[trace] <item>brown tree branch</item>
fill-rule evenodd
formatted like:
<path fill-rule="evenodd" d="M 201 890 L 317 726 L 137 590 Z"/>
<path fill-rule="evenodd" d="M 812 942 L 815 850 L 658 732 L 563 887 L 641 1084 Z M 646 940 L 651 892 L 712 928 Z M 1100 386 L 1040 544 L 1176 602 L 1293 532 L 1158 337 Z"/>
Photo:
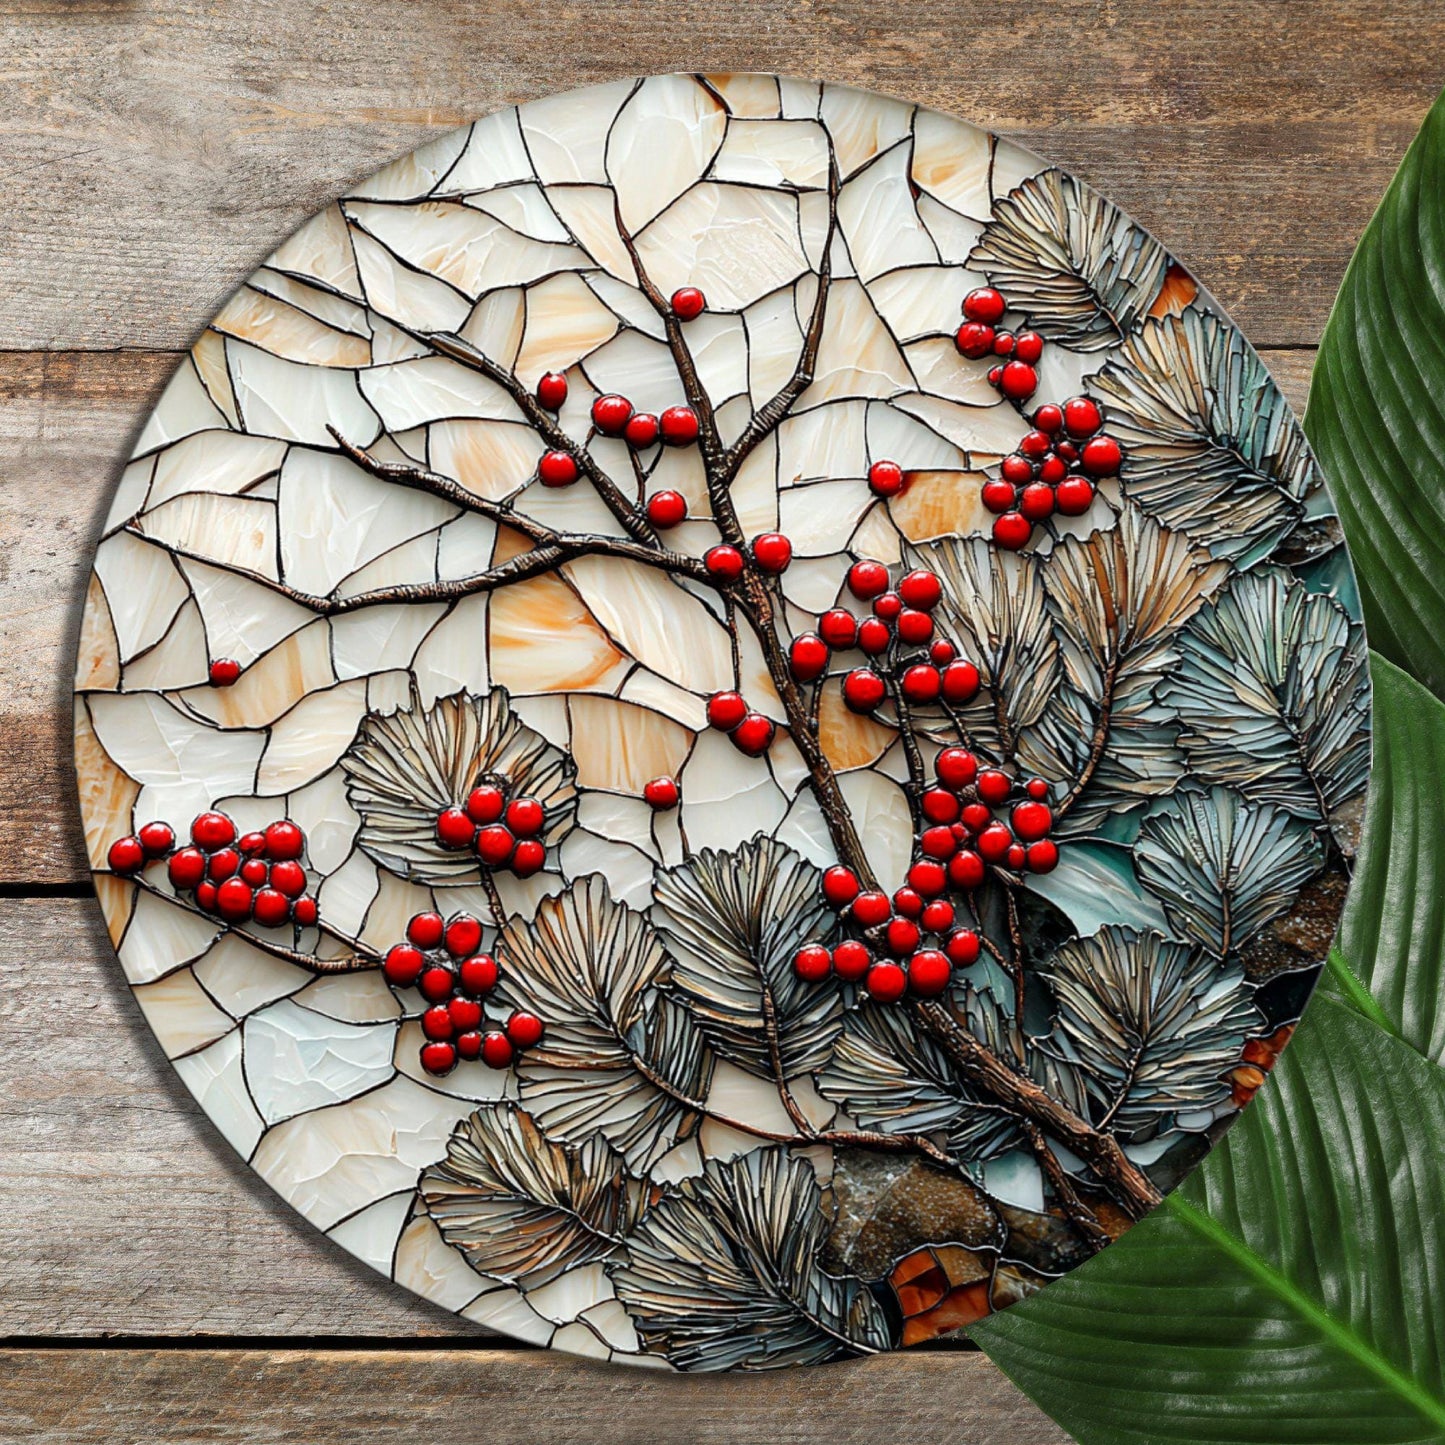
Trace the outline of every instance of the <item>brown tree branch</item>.
<path fill-rule="evenodd" d="M 1109 1244 L 1111 1240 L 1094 1213 L 1080 1197 L 1038 1125 L 1026 1120 L 1023 1127 L 1031 1149 L 1065 1213 L 1083 1239 L 1097 1252 Z"/>

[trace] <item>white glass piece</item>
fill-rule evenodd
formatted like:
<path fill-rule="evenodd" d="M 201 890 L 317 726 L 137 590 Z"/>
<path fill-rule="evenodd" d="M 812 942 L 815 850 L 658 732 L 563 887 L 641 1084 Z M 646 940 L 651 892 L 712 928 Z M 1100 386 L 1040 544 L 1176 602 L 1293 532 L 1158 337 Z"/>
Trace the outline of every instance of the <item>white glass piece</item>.
<path fill-rule="evenodd" d="M 552 1281 L 527 1292 L 528 1303 L 538 1314 L 559 1324 L 577 1319 L 584 1312 L 614 1297 L 612 1286 L 600 1262 L 570 1269 Z"/>
<path fill-rule="evenodd" d="M 832 285 L 814 382 L 805 399 L 814 405 L 839 397 L 886 397 L 914 388 L 916 384 L 904 358 L 860 283 L 841 279 Z"/>
<path fill-rule="evenodd" d="M 353 189 L 348 195 L 395 201 L 415 200 L 428 194 L 445 180 L 467 142 L 470 132 L 467 126 L 445 133 L 388 165 Z"/>
<path fill-rule="evenodd" d="M 214 319 L 211 326 L 222 335 L 236 338 L 293 361 L 319 366 L 354 367 L 369 365 L 372 359 L 369 337 L 354 335 L 335 328 L 280 299 L 266 295 L 248 286 L 240 289 Z"/>
<path fill-rule="evenodd" d="M 876 94 L 828 83 L 822 87 L 820 115 L 832 138 L 840 171 L 844 177 L 850 176 L 874 158 L 908 136 L 916 112 L 914 107 Z"/>
<path fill-rule="evenodd" d="M 204 621 L 213 657 L 230 657 L 245 667 L 291 634 L 316 620 L 314 612 L 255 581 L 191 559 L 180 559 L 178 565 L 189 583 Z"/>
<path fill-rule="evenodd" d="M 579 185 L 553 188 L 549 193 L 549 199 L 567 228 L 595 263 L 613 278 L 615 284 L 636 288 L 635 271 L 616 224 L 616 199 L 611 187 Z M 640 293 L 636 293 L 638 301 L 647 306 Z M 604 277 L 595 277 L 599 284 Z"/>
<path fill-rule="evenodd" d="M 647 782 L 659 777 L 674 777 L 687 757 L 693 734 L 669 718 L 647 708 L 602 697 L 584 696 L 570 700 L 570 747 L 577 766 L 578 785 L 639 796 Z"/>
<path fill-rule="evenodd" d="M 389 1022 L 400 1019 L 402 1008 L 395 994 L 377 970 L 360 971 L 318 976 L 294 995 L 296 1003 L 332 1018 L 359 1024 Z"/>
<path fill-rule="evenodd" d="M 242 1067 L 241 1033 L 233 1029 L 207 1047 L 173 1061 L 176 1071 L 204 1112 L 227 1140 L 244 1158 L 249 1156 L 264 1130 L 264 1124 L 246 1088 Z"/>
<path fill-rule="evenodd" d="M 166 549 L 129 533 L 119 532 L 105 538 L 96 551 L 95 571 L 103 586 L 123 662 L 162 638 L 189 595 L 183 578 Z"/>
<path fill-rule="evenodd" d="M 338 676 L 344 679 L 363 676 L 375 671 L 410 667 L 421 642 L 445 613 L 445 604 L 425 605 L 396 604 L 387 606 L 374 606 L 338 616 L 331 623 L 333 650 Z"/>
<path fill-rule="evenodd" d="M 720 95 L 731 116 L 754 118 L 776 118 L 782 114 L 779 81 L 775 76 L 748 72 L 730 73 L 711 72 L 704 77 L 706 83 Z"/>
<path fill-rule="evenodd" d="M 202 383 L 193 363 L 188 357 L 180 365 L 138 438 L 133 455 L 140 456 L 158 447 L 206 429 L 223 428 L 227 425 L 227 418 L 212 400 Z"/>
<path fill-rule="evenodd" d="M 547 1345 L 554 1334 L 554 1327 L 531 1310 L 522 1294 L 517 1290 L 506 1288 L 490 1291 L 462 1312 L 466 1318 L 519 1340 L 536 1345 Z"/>
<path fill-rule="evenodd" d="M 837 204 L 839 225 L 846 240 L 856 273 L 865 282 L 895 267 L 937 263 L 938 251 L 918 215 L 911 195 L 908 171 L 910 146 L 900 143 L 876 159 L 841 188 Z"/>
<path fill-rule="evenodd" d="M 460 1310 L 490 1286 L 491 1282 L 473 1271 L 460 1253 L 446 1244 L 432 1220 L 423 1213 L 409 1222 L 401 1233 L 395 1252 L 394 1279 L 405 1287 L 415 1290 L 447 1309 Z"/>
<path fill-rule="evenodd" d="M 358 850 L 339 868 L 329 874 L 322 883 L 317 894 L 320 914 L 332 926 L 346 934 L 357 936 L 365 926 L 366 912 L 376 895 L 379 887 L 376 866 Z"/>
<path fill-rule="evenodd" d="M 489 638 L 493 680 L 517 696 L 547 692 L 615 691 L 630 665 L 572 588 L 556 576 L 540 576 L 493 593 L 489 613 Z"/>
<path fill-rule="evenodd" d="M 412 1191 L 403 1191 L 377 1201 L 327 1230 L 328 1235 L 356 1258 L 384 1275 L 390 1275 L 401 1232 L 410 1214 L 414 1198 Z"/>
<path fill-rule="evenodd" d="M 1039 1167 L 1032 1156 L 1022 1151 L 1014 1151 L 986 1163 L 981 1170 L 985 1187 L 997 1200 L 1036 1213 L 1044 1209 L 1043 1182 Z"/>
<path fill-rule="evenodd" d="M 983 225 L 943 205 L 929 195 L 923 194 L 917 200 L 917 210 L 920 219 L 927 228 L 945 265 L 965 266 L 982 233 Z M 965 272 L 964 277 L 971 287 L 986 284 L 985 278 L 977 274 L 971 275 Z"/>
<path fill-rule="evenodd" d="M 128 980 L 133 984 L 151 983 L 183 964 L 201 958 L 216 938 L 219 924 L 145 891 L 138 891 L 129 927 L 117 950 Z"/>
<path fill-rule="evenodd" d="M 787 804 L 762 761 L 745 757 L 720 733 L 711 731 L 701 734 L 679 780 L 682 797 L 680 820 L 692 851 L 707 847 L 731 848 L 760 831 L 771 831 L 785 814 Z"/>
<path fill-rule="evenodd" d="M 550 243 L 570 243 L 571 237 L 548 200 L 548 193 L 535 183 L 526 183 L 494 189 L 467 199 L 469 204 L 500 221 L 511 230 L 534 240 Z"/>
<path fill-rule="evenodd" d="M 574 880 L 596 873 L 607 878 L 609 895 L 635 909 L 645 908 L 651 902 L 654 861 L 636 847 L 596 837 L 580 827 L 569 831 L 562 844 L 560 852 L 561 867 L 566 878 Z"/>
<path fill-rule="evenodd" d="M 630 79 L 533 100 L 520 111 L 523 137 L 540 180 L 547 185 L 572 182 L 607 183 L 604 156 L 608 134 L 622 104 L 638 83 Z"/>
<path fill-rule="evenodd" d="M 151 510 L 174 498 L 190 493 L 239 494 L 277 471 L 286 453 L 285 442 L 228 431 L 210 430 L 190 436 L 164 449 L 156 456 L 153 480 L 145 504 Z"/>
<path fill-rule="evenodd" d="M 482 593 L 462 599 L 451 608 L 418 647 L 415 664 L 423 705 L 428 706 L 441 696 L 448 696 L 460 690 L 481 694 L 489 690 L 490 682 L 486 641 L 488 632 L 487 617 L 489 602 L 488 594 Z"/>
<path fill-rule="evenodd" d="M 616 191 L 623 223 L 634 235 L 706 173 L 722 142 L 727 118 L 717 98 L 689 75 L 671 74 L 645 78 L 629 96 L 608 133 L 605 156 L 606 176 Z"/>
<path fill-rule="evenodd" d="M 314 280 L 349 296 L 360 297 L 361 286 L 352 249 L 349 231 L 339 205 L 333 203 L 304 223 L 265 263 L 269 268 Z"/>
<path fill-rule="evenodd" d="M 912 179 L 922 189 L 943 204 L 962 214 L 982 221 L 989 218 L 992 203 L 989 188 L 989 174 L 993 158 L 994 142 L 988 132 L 936 111 L 921 108 L 914 114 Z"/>
<path fill-rule="evenodd" d="M 571 273 L 554 276 L 527 289 L 525 338 L 515 367 L 521 383 L 532 389 L 544 372 L 563 371 L 583 360 L 592 357 L 594 367 L 597 361 L 593 354 L 618 332 L 618 317 L 601 301 L 580 276 Z M 642 397 L 634 397 L 634 405 L 643 408 Z"/>
<path fill-rule="evenodd" d="M 827 135 L 819 124 L 807 121 L 773 122 L 735 119 L 729 124 L 727 136 L 713 168 L 713 174 L 718 180 L 772 187 L 785 186 L 800 190 L 826 188 L 828 183 L 829 159 Z"/>
<path fill-rule="evenodd" d="M 333 442 L 326 428 L 328 422 L 357 444 L 367 444 L 375 438 L 378 428 L 376 417 L 357 392 L 355 377 L 348 371 L 298 364 L 233 339 L 226 343 L 239 411 L 246 431 L 325 446 Z"/>
<path fill-rule="evenodd" d="M 430 356 L 394 365 L 375 368 L 360 375 L 357 383 L 389 431 L 403 431 L 445 418 L 476 417 L 505 421 L 517 420 L 517 408 L 501 387 L 476 371 L 442 356 Z"/>
<path fill-rule="evenodd" d="M 224 568 L 235 568 L 276 580 L 277 560 L 276 507 L 270 502 L 249 498 L 196 493 L 178 497 L 146 512 L 138 525 L 149 539 L 187 551 Z"/>
<path fill-rule="evenodd" d="M 213 1042 L 234 1027 L 234 1021 L 217 1006 L 204 991 L 189 968 L 181 968 L 155 982 L 134 986 L 133 992 L 149 1025 L 168 1058 L 175 1058 L 195 1051 Z"/>
<path fill-rule="evenodd" d="M 463 324 L 471 308 L 469 298 L 436 277 L 423 274 L 403 265 L 386 247 L 360 229 L 353 231 L 355 254 L 367 303 L 373 310 L 414 332 L 455 331 Z"/>
<path fill-rule="evenodd" d="M 998 139 L 995 145 L 995 154 L 990 176 L 992 196 L 995 202 L 1019 186 L 1026 179 L 1046 169 L 1045 163 L 1034 153 L 1008 140 Z"/>
<path fill-rule="evenodd" d="M 901 885 L 912 857 L 912 822 L 906 795 L 900 786 L 875 772 L 860 769 L 840 777 L 840 786 L 870 863 L 879 879 L 890 889 Z"/>
<path fill-rule="evenodd" d="M 223 933 L 201 959 L 192 966 L 198 980 L 219 1006 L 235 1018 L 240 1019 L 304 987 L 312 977 L 307 971 L 246 942 L 243 930 Z M 290 943 L 290 932 L 267 930 L 265 937 Z"/>
<path fill-rule="evenodd" d="M 439 195 L 481 191 L 529 178 L 533 175 L 532 165 L 523 141 L 516 107 L 507 107 L 474 123 L 461 155 L 443 182 L 436 187 Z"/>
<path fill-rule="evenodd" d="M 630 1317 L 620 1302 L 614 1298 L 601 1301 L 580 1314 L 579 1318 L 587 1323 L 605 1343 L 615 1350 L 632 1354 L 641 1348 L 637 1333 Z"/>
<path fill-rule="evenodd" d="M 795 556 L 826 556 L 845 548 L 864 511 L 875 499 L 866 481 L 861 479 L 842 479 L 835 481 L 823 481 L 785 490 L 779 497 L 780 529 L 793 543 Z"/>
<path fill-rule="evenodd" d="M 304 699 L 335 682 L 332 654 L 331 624 L 324 619 L 315 619 L 276 645 L 252 665 L 245 668 L 237 682 L 227 688 L 197 687 L 183 699 L 190 710 L 227 728 L 264 728 L 277 720 Z"/>

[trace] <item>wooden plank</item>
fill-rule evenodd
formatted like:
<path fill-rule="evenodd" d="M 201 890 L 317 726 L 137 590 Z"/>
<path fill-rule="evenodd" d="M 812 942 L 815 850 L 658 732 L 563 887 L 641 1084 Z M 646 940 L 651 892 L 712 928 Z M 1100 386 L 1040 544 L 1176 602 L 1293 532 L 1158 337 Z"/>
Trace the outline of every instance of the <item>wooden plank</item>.
<path fill-rule="evenodd" d="M 773 69 L 855 82 L 956 111 L 1021 139 L 1097 184 L 1159 233 L 1263 345 L 1304 344 L 1316 337 L 1354 242 L 1430 101 L 1445 58 L 1445 17 L 1433 0 L 1403 0 L 1365 12 L 1352 0 L 1268 7 L 1249 1 L 1068 0 L 1038 8 L 1007 0 L 937 0 L 926 12 L 865 1 L 749 0 L 697 10 L 605 0 L 579 7 L 504 0 L 480 13 L 469 0 L 411 3 L 401 35 L 392 8 L 348 0 L 320 5 L 15 0 L 0 9 L 7 192 L 0 270 L 27 283 L 0 289 L 0 349 L 183 345 L 277 241 L 340 190 L 434 135 L 503 104 L 586 83 L 680 66 Z"/>
<path fill-rule="evenodd" d="M 965 1445 L 1067 1445 L 1069 1438 L 982 1356 L 899 1355 L 829 1366 L 822 1370 L 690 1377 L 596 1365 L 547 1352 L 372 1350 L 188 1350 L 6 1350 L 0 1353 L 0 1436 L 19 1445 L 121 1445 L 158 1439 L 173 1445 L 236 1439 L 252 1445 L 352 1445 L 356 1440 L 385 1439 L 399 1445 L 429 1445 L 437 1439 L 533 1439 L 561 1445 L 685 1440 L 697 1445 L 840 1445 L 887 1440 L 896 1445 L 930 1445 L 942 1439 Z"/>
<path fill-rule="evenodd" d="M 0 769 L 25 783 L 0 795 L 0 883 L 69 883 L 86 878 L 70 758 L 70 682 L 75 642 L 94 543 L 122 458 L 177 361 L 173 353 L 0 354 L 0 475 L 7 479 L 5 503 L 0 510 Z M 1303 406 L 1313 351 L 1266 351 L 1266 360 L 1297 409 Z"/>

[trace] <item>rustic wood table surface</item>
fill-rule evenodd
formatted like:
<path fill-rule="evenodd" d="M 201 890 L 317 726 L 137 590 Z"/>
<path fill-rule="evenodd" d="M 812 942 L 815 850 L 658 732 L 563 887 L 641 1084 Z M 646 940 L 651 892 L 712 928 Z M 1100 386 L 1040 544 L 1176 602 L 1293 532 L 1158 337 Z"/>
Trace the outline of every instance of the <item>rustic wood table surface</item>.
<path fill-rule="evenodd" d="M 125 989 L 90 895 L 72 791 L 69 679 L 84 583 L 103 506 L 134 437 L 184 348 L 231 291 L 300 220 L 387 161 L 496 106 L 624 74 L 681 69 L 766 69 L 853 82 L 951 111 L 1022 140 L 1096 185 L 1156 232 L 1234 314 L 1299 408 L 1322 326 L 1352 248 L 1445 74 L 1445 12 L 1435 0 L 1053 0 L 937 0 L 927 7 L 852 0 L 742 0 L 698 6 L 595 0 L 3 0 L 0 16 L 0 862 L 0 1441 L 225 1442 L 487 1439 L 1053 1442 L 1067 1439 L 977 1352 L 937 1350 L 788 1375 L 687 1380 L 601 1367 L 506 1344 L 389 1286 L 293 1215 L 240 1162 L 184 1091 Z"/>

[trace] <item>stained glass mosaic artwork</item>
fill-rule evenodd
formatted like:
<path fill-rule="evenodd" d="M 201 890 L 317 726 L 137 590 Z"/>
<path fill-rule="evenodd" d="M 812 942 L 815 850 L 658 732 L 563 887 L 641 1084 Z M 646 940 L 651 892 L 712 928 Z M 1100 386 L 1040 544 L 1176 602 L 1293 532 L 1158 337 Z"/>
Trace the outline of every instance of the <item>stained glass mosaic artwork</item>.
<path fill-rule="evenodd" d="M 352 1254 L 441 1306 L 525 1341 L 684 1372 L 816 1363 L 934 1340 L 1036 1291 L 1113 1241 L 1205 1156 L 1260 1085 L 1298 1020 L 1330 941 L 1349 877 L 1369 757 L 1366 654 L 1340 529 L 1299 427 L 1251 347 L 1165 247 L 1082 182 L 958 119 L 860 91 L 756 74 L 629 80 L 504 109 L 390 166 L 303 226 L 236 292 L 183 361 L 134 447 L 99 542 L 79 647 L 74 725 L 81 803 L 97 891 L 127 979 L 164 1052 L 224 1137 L 283 1198 Z"/>

